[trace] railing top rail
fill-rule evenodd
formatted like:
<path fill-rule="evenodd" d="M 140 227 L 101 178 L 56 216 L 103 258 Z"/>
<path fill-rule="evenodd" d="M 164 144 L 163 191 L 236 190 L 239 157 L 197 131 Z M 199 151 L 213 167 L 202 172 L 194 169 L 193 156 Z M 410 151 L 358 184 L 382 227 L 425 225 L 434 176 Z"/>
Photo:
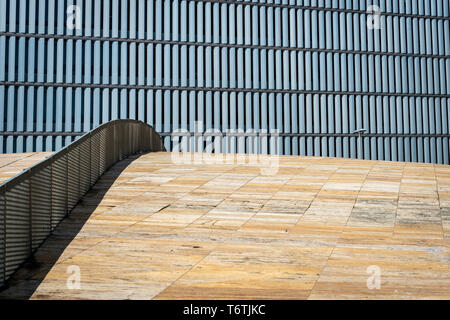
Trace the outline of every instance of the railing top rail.
<path fill-rule="evenodd" d="M 0 184 L 0 192 L 7 190 L 23 181 L 33 171 L 39 170 L 44 167 L 52 161 L 56 160 L 60 157 L 65 155 L 71 149 L 82 143 L 92 135 L 107 127 L 114 125 L 117 123 L 124 123 L 122 124 L 130 123 L 143 124 L 153 128 L 143 121 L 131 119 L 116 119 L 105 123 L 101 124 L 92 130 L 85 133 L 74 141 L 61 149 L 42 160 L 25 169 L 21 172 L 10 178 L 6 180 Z"/>

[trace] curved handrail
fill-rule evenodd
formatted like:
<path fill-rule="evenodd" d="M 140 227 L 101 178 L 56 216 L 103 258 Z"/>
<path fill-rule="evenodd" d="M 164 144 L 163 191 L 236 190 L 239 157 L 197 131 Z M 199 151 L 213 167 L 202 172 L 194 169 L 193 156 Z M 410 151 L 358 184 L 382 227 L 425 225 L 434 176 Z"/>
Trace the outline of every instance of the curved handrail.
<path fill-rule="evenodd" d="M 0 287 L 4 286 L 6 281 L 36 250 L 50 234 L 61 220 L 69 213 L 96 182 L 102 174 L 118 161 L 138 152 L 165 151 L 159 134 L 149 125 L 139 120 L 114 120 L 101 125 L 47 158 L 0 184 Z"/>

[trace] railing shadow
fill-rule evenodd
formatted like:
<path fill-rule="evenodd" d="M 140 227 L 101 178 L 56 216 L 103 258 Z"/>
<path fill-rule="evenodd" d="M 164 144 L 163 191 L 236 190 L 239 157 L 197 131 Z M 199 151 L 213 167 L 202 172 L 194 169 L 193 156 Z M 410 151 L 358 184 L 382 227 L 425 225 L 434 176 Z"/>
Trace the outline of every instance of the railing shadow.
<path fill-rule="evenodd" d="M 106 171 L 69 214 L 60 222 L 52 233 L 43 243 L 35 253 L 33 257 L 28 259 L 10 278 L 0 292 L 0 299 L 29 299 L 52 268 L 60 259 L 64 251 L 67 247 L 78 234 L 92 214 L 95 211 L 110 188 L 125 169 L 135 160 L 141 155 L 137 154 L 118 162 Z"/>

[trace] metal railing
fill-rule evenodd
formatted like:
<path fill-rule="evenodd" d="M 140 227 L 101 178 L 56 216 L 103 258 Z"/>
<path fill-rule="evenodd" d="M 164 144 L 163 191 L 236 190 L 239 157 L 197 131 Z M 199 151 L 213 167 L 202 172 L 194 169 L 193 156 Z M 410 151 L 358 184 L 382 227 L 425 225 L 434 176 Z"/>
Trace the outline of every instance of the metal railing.
<path fill-rule="evenodd" d="M 0 185 L 0 287 L 4 286 L 7 279 L 29 258 L 51 233 L 62 219 L 71 211 L 105 171 L 117 162 L 137 152 L 164 151 L 161 138 L 152 127 L 140 121 L 134 120 L 115 120 L 104 124 L 85 134 L 80 138 L 48 158 L 38 163 Z"/>

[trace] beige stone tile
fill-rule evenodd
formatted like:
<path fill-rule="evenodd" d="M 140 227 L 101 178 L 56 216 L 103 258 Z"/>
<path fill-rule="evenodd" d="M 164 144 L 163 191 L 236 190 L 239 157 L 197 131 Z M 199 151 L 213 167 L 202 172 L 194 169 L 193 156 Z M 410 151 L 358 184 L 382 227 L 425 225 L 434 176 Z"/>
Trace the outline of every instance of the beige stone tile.
<path fill-rule="evenodd" d="M 11 286 L 0 294 L 0 298 L 11 297 L 42 299 L 344 299 L 449 299 L 450 231 L 450 171 L 448 166 L 308 157 L 279 156 L 278 173 L 265 176 L 261 167 L 249 155 L 227 155 L 217 164 L 200 154 L 188 154 L 192 161 L 188 164 L 178 163 L 167 153 L 149 153 L 121 162 L 108 171 L 54 232 L 36 253 L 37 268 L 22 267 L 11 280 Z M 0 155 L 0 178 L 12 174 L 43 155 Z M 82 290 L 67 290 L 67 267 L 71 265 L 79 265 L 81 272 Z M 381 270 L 381 289 L 372 291 L 367 286 L 367 266 L 378 265 Z M 261 157 L 260 164 L 269 158 Z"/>

